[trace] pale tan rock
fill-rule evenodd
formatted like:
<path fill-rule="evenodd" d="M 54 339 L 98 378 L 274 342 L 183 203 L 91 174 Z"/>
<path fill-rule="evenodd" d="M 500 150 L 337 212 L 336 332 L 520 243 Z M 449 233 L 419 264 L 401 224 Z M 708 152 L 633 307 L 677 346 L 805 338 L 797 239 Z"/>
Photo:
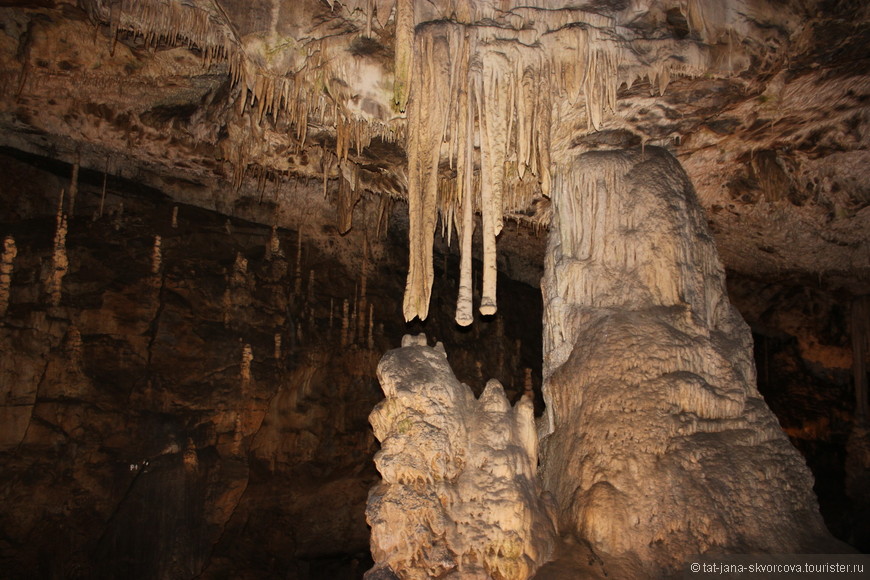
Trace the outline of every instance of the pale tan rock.
<path fill-rule="evenodd" d="M 525 396 L 512 409 L 499 382 L 491 379 L 479 399 L 453 375 L 442 347 L 428 348 L 424 335 L 403 338 L 403 347 L 386 353 L 378 367 L 378 376 L 386 397 L 369 416 L 381 449 L 374 459 L 383 479 L 370 493 L 366 517 L 372 529 L 371 545 L 375 566 L 366 576 L 372 579 L 391 572 L 399 578 L 526 579 L 551 556 L 556 536 L 547 500 L 542 497 L 535 473 L 537 453 L 532 401 Z"/>
<path fill-rule="evenodd" d="M 588 541 L 597 555 L 635 562 L 649 578 L 675 572 L 690 555 L 707 552 L 795 552 L 819 548 L 829 538 L 818 512 L 811 474 L 797 451 L 792 447 L 756 389 L 750 331 L 726 298 L 723 271 L 692 187 L 677 161 L 662 149 L 585 153 L 557 175 L 555 217 L 542 287 L 545 305 L 544 390 L 547 412 L 543 425 L 542 473 L 546 488 L 556 496 L 560 527 Z"/>
<path fill-rule="evenodd" d="M 251 364 L 253 360 L 253 352 L 250 344 L 245 344 L 242 351 L 240 370 L 240 375 L 243 387 L 252 381 L 251 368 Z"/>

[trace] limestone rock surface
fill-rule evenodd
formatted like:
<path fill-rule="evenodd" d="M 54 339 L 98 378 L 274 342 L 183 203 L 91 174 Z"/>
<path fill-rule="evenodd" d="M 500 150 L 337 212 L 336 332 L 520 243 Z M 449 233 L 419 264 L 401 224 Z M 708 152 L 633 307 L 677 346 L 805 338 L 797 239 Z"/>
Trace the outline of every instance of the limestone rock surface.
<path fill-rule="evenodd" d="M 689 180 L 674 158 L 659 148 L 600 152 L 581 154 L 557 186 L 555 231 L 551 236 L 543 286 L 545 307 L 544 388 L 548 409 L 541 432 L 546 436 L 542 466 L 545 487 L 557 497 L 560 526 L 586 540 L 597 555 L 627 559 L 652 578 L 675 573 L 692 553 L 757 551 L 779 553 L 832 549 L 812 491 L 813 479 L 798 452 L 791 446 L 756 388 L 750 331 L 725 297 L 723 272 Z"/>
<path fill-rule="evenodd" d="M 455 379 L 442 346 L 427 347 L 424 336 L 403 340 L 404 347 L 387 352 L 379 364 L 377 373 L 386 397 L 372 412 L 369 419 L 382 446 L 374 461 L 384 480 L 370 492 L 366 516 L 372 529 L 371 546 L 375 565 L 366 578 L 398 577 L 404 579 L 446 578 L 461 579 L 526 579 L 550 557 L 555 544 L 555 531 L 548 502 L 542 497 L 536 475 L 537 451 L 532 402 L 526 395 L 512 409 L 499 382 L 491 379 L 478 400 L 469 387 Z"/>

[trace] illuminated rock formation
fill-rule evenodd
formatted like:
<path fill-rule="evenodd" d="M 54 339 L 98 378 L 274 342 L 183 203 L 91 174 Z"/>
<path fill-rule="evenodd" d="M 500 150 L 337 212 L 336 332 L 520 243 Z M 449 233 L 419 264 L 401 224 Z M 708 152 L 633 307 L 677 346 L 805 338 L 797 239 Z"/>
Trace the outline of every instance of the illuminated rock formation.
<path fill-rule="evenodd" d="M 66 251 L 66 239 L 68 226 L 67 217 L 63 210 L 63 192 L 61 194 L 56 217 L 56 225 L 53 244 L 53 253 L 45 277 L 45 289 L 50 306 L 57 306 L 61 303 L 62 291 L 62 282 L 69 269 L 69 263 Z"/>
<path fill-rule="evenodd" d="M 12 235 L 4 237 L 2 258 L 0 258 L 0 319 L 4 316 L 8 308 L 10 293 L 12 274 L 14 261 L 17 254 L 17 247 Z"/>
<path fill-rule="evenodd" d="M 366 517 L 372 529 L 371 547 L 376 566 L 367 574 L 371 579 L 390 572 L 401 578 L 414 579 L 436 578 L 521 580 L 530 577 L 538 567 L 549 559 L 555 545 L 555 532 L 547 502 L 542 498 L 536 475 L 537 451 L 532 402 L 525 396 L 512 409 L 499 382 L 491 379 L 478 400 L 469 388 L 454 377 L 442 345 L 427 347 L 424 335 L 403 338 L 403 347 L 388 352 L 378 365 L 378 376 L 386 398 L 370 415 L 370 421 L 382 446 L 374 461 L 384 480 L 370 492 Z"/>
<path fill-rule="evenodd" d="M 558 176 L 555 215 L 544 279 L 544 393 L 548 409 L 541 429 L 545 438 L 542 464 L 545 487 L 557 497 L 560 527 L 588 541 L 597 554 L 635 561 L 653 578 L 678 567 L 692 554 L 723 551 L 784 553 L 821 548 L 815 541 L 827 537 L 812 490 L 813 480 L 802 458 L 791 446 L 756 389 L 750 332 L 725 295 L 724 274 L 692 187 L 676 160 L 660 148 L 590 152 L 581 155 Z"/>

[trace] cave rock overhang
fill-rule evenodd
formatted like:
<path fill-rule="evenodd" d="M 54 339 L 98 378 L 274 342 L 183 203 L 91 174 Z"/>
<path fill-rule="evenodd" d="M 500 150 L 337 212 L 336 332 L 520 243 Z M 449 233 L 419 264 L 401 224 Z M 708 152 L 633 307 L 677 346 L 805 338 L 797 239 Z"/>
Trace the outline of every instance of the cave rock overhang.
<path fill-rule="evenodd" d="M 183 200 L 233 211 L 239 198 L 263 189 L 265 182 L 317 178 L 336 196 L 341 230 L 346 230 L 362 191 L 409 201 L 411 256 L 404 307 L 405 318 L 426 317 L 431 284 L 431 241 L 438 224 L 449 239 L 455 229 L 463 254 L 457 322 L 470 323 L 470 231 L 479 218 L 484 256 L 481 313 L 495 311 L 495 241 L 507 217 L 539 225 L 548 223 L 547 203 L 537 203 L 552 194 L 552 176 L 577 150 L 628 146 L 640 142 L 676 145 L 705 205 L 726 228 L 717 239 L 726 243 L 724 258 L 740 267 L 808 271 L 822 262 L 842 271 L 855 266 L 866 252 L 866 200 L 836 192 L 859 183 L 867 155 L 865 138 L 850 144 L 848 134 L 867 134 L 852 118 L 868 82 L 859 72 L 831 78 L 788 73 L 788 59 L 816 51 L 815 28 L 835 17 L 767 0 L 595 2 L 579 7 L 555 0 L 495 7 L 491 3 L 372 0 L 341 2 L 147 2 L 91 0 L 81 3 L 84 12 L 38 5 L 7 9 L 3 38 L 7 88 L 16 94 L 3 104 L 4 144 L 53 152 L 95 168 L 105 167 L 107 153 L 162 175 L 180 175 L 200 188 L 175 188 Z M 741 254 L 744 240 L 727 219 L 743 210 L 731 202 L 723 213 L 723 190 L 747 181 L 769 201 L 793 201 L 779 216 L 791 225 L 832 212 L 840 221 L 829 239 L 816 234 L 825 223 L 815 224 L 799 243 L 770 236 Z M 836 155 L 789 153 L 788 140 L 805 144 L 810 133 L 840 150 Z M 794 132 L 786 141 L 769 127 L 791 114 L 812 116 L 812 127 Z M 813 187 L 828 199 L 814 206 L 796 194 L 821 172 L 830 176 Z M 277 200 L 274 221 L 285 221 L 299 203 L 294 194 Z M 776 220 L 756 215 L 755 230 L 775 229 Z M 824 131 L 821 119 L 829 125 L 852 122 L 852 131 Z M 328 221 L 320 201 L 316 219 Z M 750 173 L 743 182 L 736 167 Z"/>

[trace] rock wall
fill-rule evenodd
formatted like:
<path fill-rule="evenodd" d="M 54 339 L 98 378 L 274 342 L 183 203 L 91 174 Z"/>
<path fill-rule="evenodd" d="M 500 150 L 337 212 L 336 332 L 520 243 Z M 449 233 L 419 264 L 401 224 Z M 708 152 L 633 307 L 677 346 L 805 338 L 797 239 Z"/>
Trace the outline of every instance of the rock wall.
<path fill-rule="evenodd" d="M 586 152 L 559 173 L 555 191 L 555 217 L 542 287 L 544 295 L 544 395 L 548 409 L 541 425 L 543 485 L 556 496 L 560 527 L 586 540 L 597 555 L 622 558 L 653 578 L 676 572 L 690 554 L 733 551 L 792 552 L 824 548 L 814 542 L 828 536 L 818 512 L 811 474 L 795 449 L 790 445 L 756 388 L 750 331 L 726 298 L 724 274 L 692 187 L 677 161 L 662 149 Z"/>
<path fill-rule="evenodd" d="M 855 339 L 861 335 L 861 324 L 855 321 L 856 308 L 844 301 L 850 294 L 824 278 L 798 279 L 790 286 L 769 279 L 743 277 L 729 273 L 728 281 L 729 297 L 749 325 L 753 334 L 759 389 L 792 443 L 803 455 L 815 478 L 814 488 L 825 523 L 833 535 L 863 552 L 870 551 L 870 494 L 867 476 L 870 472 L 870 455 L 866 428 L 862 427 L 855 387 Z"/>
<path fill-rule="evenodd" d="M 280 578 L 296 580 L 358 580 L 371 565 L 365 509 L 367 495 L 378 476 L 371 459 L 377 447 L 367 418 L 382 395 L 375 373 L 379 358 L 408 331 L 401 319 L 407 233 L 390 218 L 378 237 L 363 211 L 357 211 L 355 230 L 341 237 L 330 222 L 306 222 L 303 231 L 263 226 L 170 201 L 159 193 L 113 175 L 81 169 L 74 211 L 66 214 L 65 273 L 58 279 L 59 305 L 51 305 L 45 282 L 55 273 L 59 191 L 70 189 L 71 168 L 48 159 L 0 153 L 0 242 L 0 447 L 0 575 L 4 578 L 54 577 L 201 578 Z M 524 368 L 539 386 L 540 307 L 502 313 L 464 333 L 452 331 L 458 256 L 441 249 L 437 256 L 432 315 L 425 328 L 454 351 L 453 369 L 478 395 L 484 388 L 483 375 L 498 377 L 513 402 L 525 390 Z M 535 303 L 534 289 L 502 280 L 503 292 L 517 304 Z M 365 251 L 371 261 L 350 270 L 344 265 Z"/>
<path fill-rule="evenodd" d="M 378 365 L 378 376 L 386 397 L 371 413 L 370 421 L 382 446 L 374 461 L 384 480 L 370 492 L 366 516 L 372 529 L 371 546 L 376 565 L 365 577 L 373 580 L 381 578 L 423 579 L 429 578 L 522 580 L 531 576 L 538 567 L 549 559 L 555 544 L 555 533 L 548 504 L 542 497 L 536 474 L 537 452 L 532 399 L 525 395 L 512 409 L 499 382 L 491 379 L 479 399 L 453 375 L 443 346 L 427 347 L 425 335 L 404 337 L 402 348 L 389 351 Z"/>

